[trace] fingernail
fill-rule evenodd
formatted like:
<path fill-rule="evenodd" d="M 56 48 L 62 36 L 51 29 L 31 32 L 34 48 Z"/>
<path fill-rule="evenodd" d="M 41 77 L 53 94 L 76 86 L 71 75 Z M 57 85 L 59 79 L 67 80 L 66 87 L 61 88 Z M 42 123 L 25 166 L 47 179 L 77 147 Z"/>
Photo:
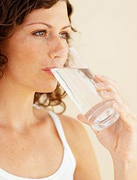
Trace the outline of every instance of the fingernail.
<path fill-rule="evenodd" d="M 104 83 L 97 83 L 94 85 L 98 88 L 105 86 L 102 84 Z"/>
<path fill-rule="evenodd" d="M 102 96 L 109 95 L 109 92 L 104 90 L 105 91 L 101 91 L 101 94 Z"/>
<path fill-rule="evenodd" d="M 102 80 L 103 76 L 101 75 L 94 75 L 98 78 L 101 78 Z"/>

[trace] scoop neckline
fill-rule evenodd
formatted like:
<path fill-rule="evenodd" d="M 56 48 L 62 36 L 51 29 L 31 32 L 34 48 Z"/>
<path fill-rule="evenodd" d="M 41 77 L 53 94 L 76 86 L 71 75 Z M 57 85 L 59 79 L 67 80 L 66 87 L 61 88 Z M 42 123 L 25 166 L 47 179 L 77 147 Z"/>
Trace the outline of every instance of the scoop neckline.
<path fill-rule="evenodd" d="M 65 147 L 63 144 L 63 155 L 61 164 L 57 170 L 52 174 L 49 176 L 42 178 L 28 178 L 19 176 L 9 173 L 0 167 L 0 174 L 1 172 L 3 177 L 3 178 L 7 178 L 9 179 L 13 178 L 15 180 L 51 180 L 53 178 L 57 177 L 60 173 L 65 168 L 66 158 L 67 154 L 66 154 L 67 152 Z M 52 112 L 50 111 L 47 113 L 49 114 Z M 53 120 L 54 122 L 54 119 Z M 56 124 L 55 125 L 56 127 Z M 0 175 L 1 177 L 1 174 Z"/>
<path fill-rule="evenodd" d="M 14 178 L 16 180 L 49 180 L 53 178 L 57 177 L 58 174 L 62 171 L 63 171 L 63 170 L 65 166 L 66 152 L 65 146 L 64 149 L 63 156 L 61 164 L 57 170 L 54 172 L 56 173 L 54 173 L 49 176 L 42 178 L 27 178 L 19 176 L 17 176 L 13 174 L 9 173 L 3 169 L 1 167 L 0 170 L 0 174 L 2 171 L 2 176 L 5 178 L 10 178 L 8 179 Z M 1 177 L 1 173 L 0 175 Z"/>

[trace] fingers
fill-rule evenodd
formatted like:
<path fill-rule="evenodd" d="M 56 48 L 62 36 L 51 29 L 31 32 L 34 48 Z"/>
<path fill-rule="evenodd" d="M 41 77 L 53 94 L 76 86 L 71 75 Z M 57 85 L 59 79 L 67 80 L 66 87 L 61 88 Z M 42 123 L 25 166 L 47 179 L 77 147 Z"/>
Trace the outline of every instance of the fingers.
<path fill-rule="evenodd" d="M 117 82 L 105 76 L 99 75 L 95 75 L 95 78 L 101 82 L 109 81 L 109 82 L 115 86 L 117 86 Z"/>
<path fill-rule="evenodd" d="M 119 91 L 117 83 L 109 78 L 108 78 L 104 76 L 99 76 L 99 78 L 98 78 L 101 83 L 96 83 L 95 86 L 97 91 L 102 98 L 104 100 L 111 99 L 115 99 L 119 104 L 123 104 L 123 99 Z M 97 79 L 97 76 L 96 77 Z"/>
<path fill-rule="evenodd" d="M 127 103 L 120 93 L 116 82 L 112 80 L 111 79 L 104 76 L 96 76 L 96 78 L 97 78 L 100 83 L 101 81 L 101 85 L 97 85 L 96 83 L 96 87 L 97 91 L 103 100 L 112 99 L 114 99 L 118 105 L 116 108 L 114 105 L 114 107 L 118 112 L 119 110 L 120 115 L 120 119 L 124 122 L 129 126 L 133 126 L 134 123 L 134 127 L 137 128 L 137 119 L 135 114 L 132 110 L 131 107 L 129 107 L 128 103 Z"/>
<path fill-rule="evenodd" d="M 117 103 L 114 103 L 114 109 L 120 113 L 120 118 L 119 118 L 129 130 L 137 129 L 137 118 L 135 114 L 129 106 L 127 102 L 125 100 L 121 95 L 119 91 L 117 83 L 111 79 L 107 77 L 103 76 L 95 76 L 96 79 L 98 83 L 97 82 L 95 86 L 98 93 L 101 97 L 103 99 L 102 103 L 104 103 L 104 101 L 115 100 L 113 101 Z M 80 121 L 88 125 L 90 124 L 88 122 L 85 115 L 79 114 L 77 117 Z M 98 132 L 93 129 L 93 131 L 97 134 Z"/>
<path fill-rule="evenodd" d="M 109 81 L 106 77 L 105 79 L 99 78 L 101 79 L 97 81 L 100 83 L 96 83 L 96 89 L 99 95 L 101 96 L 104 101 L 103 101 L 98 104 L 99 106 L 102 102 L 102 104 L 105 103 L 103 102 L 107 100 L 112 100 L 110 101 L 114 100 L 120 102 L 118 103 L 123 103 L 120 100 L 119 95 L 120 97 L 116 83 L 109 79 Z M 82 122 L 88 125 L 89 125 L 89 123 L 85 116 L 81 114 L 76 117 Z M 117 103 L 114 105 L 114 109 L 116 105 L 117 109 L 119 107 Z M 97 133 L 96 130 L 95 133 Z M 93 109 L 92 106 L 91 108 Z M 89 113 L 91 113 L 90 111 Z M 86 114 L 88 114 L 87 112 Z"/>
<path fill-rule="evenodd" d="M 117 93 L 119 94 L 119 92 L 117 88 L 110 84 L 106 83 L 102 84 L 104 83 L 99 84 L 101 83 L 97 83 L 96 85 L 95 83 L 95 87 L 96 87 L 98 91 L 103 91 L 104 90 L 108 92 L 114 91 L 112 92 Z"/>
<path fill-rule="evenodd" d="M 78 114 L 77 117 L 77 119 L 83 123 L 87 124 L 89 127 L 89 124 L 85 116 L 81 114 Z M 91 127 L 95 134 L 97 135 L 99 131 L 94 130 L 92 127 Z"/>
<path fill-rule="evenodd" d="M 89 125 L 87 120 L 84 115 L 80 114 L 78 114 L 77 117 L 77 119 L 86 124 Z"/>

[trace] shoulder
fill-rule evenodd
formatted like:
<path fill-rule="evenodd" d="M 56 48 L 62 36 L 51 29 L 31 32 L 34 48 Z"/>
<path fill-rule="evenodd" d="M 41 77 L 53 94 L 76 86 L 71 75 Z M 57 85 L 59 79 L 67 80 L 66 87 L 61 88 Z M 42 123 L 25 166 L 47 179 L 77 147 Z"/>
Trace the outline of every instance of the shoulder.
<path fill-rule="evenodd" d="M 69 116 L 63 115 L 58 115 L 59 119 L 60 118 L 64 131 L 66 138 L 71 149 L 76 159 L 76 165 L 77 163 L 75 174 L 75 178 L 76 180 L 88 179 L 100 180 L 100 178 L 97 161 L 95 155 L 92 145 L 92 143 L 87 131 L 83 124 L 83 123 L 76 119 Z"/>
<path fill-rule="evenodd" d="M 98 166 L 94 151 L 92 145 L 92 143 L 90 139 L 86 129 L 83 124 L 83 123 L 76 119 L 69 116 L 63 115 L 58 115 L 59 118 L 63 127 L 64 132 L 68 143 L 75 157 L 76 161 L 76 168 L 75 172 L 74 177 L 75 180 L 82 180 L 84 179 L 89 180 L 93 179 L 96 180 L 101 180 L 98 168 Z M 48 116 L 48 112 L 44 110 L 40 111 L 38 109 L 40 117 L 44 117 L 42 116 L 49 118 Z"/>
<path fill-rule="evenodd" d="M 78 149 L 78 147 L 81 148 L 81 145 L 82 141 L 89 141 L 89 138 L 86 130 L 84 126 L 81 122 L 76 119 L 69 116 L 63 115 L 58 115 L 59 119 L 61 120 L 61 124 L 62 124 L 65 135 L 68 141 L 73 147 L 74 148 Z"/>
<path fill-rule="evenodd" d="M 66 132 L 71 131 L 71 132 L 73 136 L 75 133 L 75 137 L 77 135 L 80 135 L 80 133 L 84 133 L 85 131 L 85 129 L 82 123 L 76 119 L 69 116 L 63 115 L 58 115 L 58 116 L 60 119 L 62 124 L 65 131 Z"/>

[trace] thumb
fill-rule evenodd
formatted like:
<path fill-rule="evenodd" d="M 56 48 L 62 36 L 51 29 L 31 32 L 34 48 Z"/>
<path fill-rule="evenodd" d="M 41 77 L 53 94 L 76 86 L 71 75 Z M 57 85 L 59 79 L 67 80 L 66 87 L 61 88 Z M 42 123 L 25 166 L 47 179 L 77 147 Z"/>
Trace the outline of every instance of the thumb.
<path fill-rule="evenodd" d="M 78 114 L 77 117 L 77 119 L 83 123 L 84 123 L 90 126 L 94 133 L 97 135 L 99 132 L 99 131 L 94 130 L 90 125 L 88 122 L 88 121 L 84 115 L 80 114 Z"/>
<path fill-rule="evenodd" d="M 78 120 L 88 125 L 89 125 L 89 124 L 85 116 L 81 114 L 78 114 L 77 117 Z"/>

